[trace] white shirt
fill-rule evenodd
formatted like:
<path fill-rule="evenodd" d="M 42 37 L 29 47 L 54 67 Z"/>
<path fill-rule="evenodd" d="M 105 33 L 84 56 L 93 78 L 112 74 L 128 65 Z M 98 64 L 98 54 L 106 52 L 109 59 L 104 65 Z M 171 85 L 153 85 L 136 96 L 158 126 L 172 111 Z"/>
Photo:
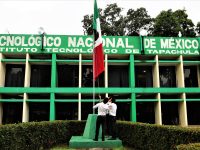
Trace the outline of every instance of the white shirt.
<path fill-rule="evenodd" d="M 97 104 L 93 106 L 93 110 L 94 109 L 98 108 L 98 115 L 105 116 L 106 116 L 106 113 L 108 109 L 109 109 L 107 104 L 104 104 L 102 101 L 101 103 L 97 103 Z"/>
<path fill-rule="evenodd" d="M 116 116 L 117 109 L 117 105 L 114 103 L 109 103 L 109 115 L 114 116 Z"/>

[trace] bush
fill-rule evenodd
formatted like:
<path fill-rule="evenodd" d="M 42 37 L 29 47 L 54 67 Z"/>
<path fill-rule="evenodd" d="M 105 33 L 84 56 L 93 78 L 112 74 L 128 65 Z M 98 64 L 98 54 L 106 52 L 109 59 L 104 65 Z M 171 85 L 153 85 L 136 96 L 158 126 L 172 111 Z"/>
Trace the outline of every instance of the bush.
<path fill-rule="evenodd" d="M 177 150 L 200 150 L 200 143 L 193 143 L 189 144 L 182 144 L 177 146 Z"/>
<path fill-rule="evenodd" d="M 50 122 L 32 122 L 16 124 L 4 125 L 0 126 L 0 150 L 11 150 L 15 149 L 26 150 L 36 150 L 47 149 L 55 145 L 67 144 L 72 136 L 78 135 L 82 135 L 84 130 L 85 125 L 86 121 L 54 121 Z M 152 124 L 137 123 L 133 123 L 126 121 L 117 121 L 117 128 L 119 137 L 122 141 L 124 146 L 131 147 L 138 150 L 169 150 L 176 149 L 180 150 L 189 148 L 192 149 L 193 147 L 198 148 L 200 147 L 200 144 L 188 144 L 189 143 L 196 143 L 200 142 L 200 132 L 199 128 L 192 129 L 190 128 L 185 128 L 174 126 L 163 126 Z M 189 145 L 179 145 L 181 144 L 187 144 Z"/>
<path fill-rule="evenodd" d="M 0 126 L 0 149 L 2 150 L 6 149 L 7 150 L 11 150 L 15 149 L 26 150 L 31 149 L 29 150 L 45 149 L 59 144 L 68 143 L 72 135 L 81 135 L 83 132 L 85 125 L 85 121 L 55 121 L 51 122 L 33 122 L 8 125 L 4 125 Z"/>
<path fill-rule="evenodd" d="M 118 124 L 118 133 L 119 137 L 123 142 L 124 145 L 138 149 L 147 150 L 167 150 L 176 149 L 176 145 L 183 144 L 198 142 L 200 142 L 200 130 L 196 128 L 197 129 L 186 128 L 174 126 L 164 126 L 152 124 L 137 123 L 133 123 L 124 121 L 118 121 L 117 126 Z"/>

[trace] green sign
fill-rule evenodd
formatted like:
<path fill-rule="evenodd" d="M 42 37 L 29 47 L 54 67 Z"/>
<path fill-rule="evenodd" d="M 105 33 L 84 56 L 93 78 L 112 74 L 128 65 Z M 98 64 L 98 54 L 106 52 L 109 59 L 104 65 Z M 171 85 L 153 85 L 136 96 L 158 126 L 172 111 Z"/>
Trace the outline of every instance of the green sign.
<path fill-rule="evenodd" d="M 53 53 L 74 54 L 78 53 L 77 54 L 81 53 L 84 54 L 88 54 L 93 52 L 93 36 L 79 36 L 57 35 L 45 35 L 43 39 L 43 46 L 44 50 L 40 50 L 42 49 L 42 36 L 40 35 L 9 35 L 5 34 L 7 35 L 0 35 L 0 52 L 7 53 Z M 139 37 L 117 36 L 104 36 L 103 39 L 104 53 L 107 54 L 139 54 L 140 52 L 140 39 Z"/>
<path fill-rule="evenodd" d="M 103 45 L 105 54 L 141 54 L 141 50 L 143 47 L 145 55 L 199 55 L 200 43 L 198 38 L 190 38 L 168 37 L 144 37 L 118 36 L 103 36 Z M 75 54 L 91 54 L 93 51 L 93 36 L 80 36 L 58 35 L 45 35 L 43 39 L 43 51 L 42 48 L 42 35 L 17 35 L 13 34 L 11 35 L 5 34 L 0 36 L 0 53 L 52 53 Z M 143 45 L 141 44 L 143 39 Z"/>
<path fill-rule="evenodd" d="M 155 54 L 162 55 L 199 55 L 199 48 L 200 50 L 199 44 L 200 46 L 199 39 L 197 38 L 188 38 L 170 37 L 144 37 L 143 41 L 145 54 L 150 54 L 157 55 Z"/>

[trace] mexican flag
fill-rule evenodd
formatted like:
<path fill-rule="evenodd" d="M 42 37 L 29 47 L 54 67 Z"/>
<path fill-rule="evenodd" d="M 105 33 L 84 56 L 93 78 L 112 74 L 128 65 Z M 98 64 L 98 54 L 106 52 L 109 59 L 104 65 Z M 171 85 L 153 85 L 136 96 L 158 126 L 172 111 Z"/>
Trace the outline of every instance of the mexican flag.
<path fill-rule="evenodd" d="M 100 24 L 99 14 L 96 0 L 94 0 L 94 10 L 93 25 L 94 41 L 93 59 L 93 77 L 95 81 L 101 73 L 104 72 L 104 56 L 102 40 Z"/>

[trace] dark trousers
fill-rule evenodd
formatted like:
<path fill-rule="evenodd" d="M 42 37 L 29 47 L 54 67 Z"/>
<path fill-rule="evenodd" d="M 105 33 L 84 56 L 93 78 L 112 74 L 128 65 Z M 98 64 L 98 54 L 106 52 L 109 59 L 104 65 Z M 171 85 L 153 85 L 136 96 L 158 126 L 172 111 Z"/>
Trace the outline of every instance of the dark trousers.
<path fill-rule="evenodd" d="M 111 138 L 116 138 L 116 116 L 113 116 L 109 115 L 109 134 L 113 137 Z"/>
<path fill-rule="evenodd" d="M 105 128 L 106 116 L 97 116 L 96 127 L 95 139 L 96 139 L 97 141 L 100 127 L 101 124 L 102 126 L 102 140 L 106 139 L 105 138 Z"/>
<path fill-rule="evenodd" d="M 106 116 L 106 135 L 110 135 L 109 136 L 111 135 L 110 126 L 110 120 L 109 122 L 110 117 L 108 113 Z"/>

